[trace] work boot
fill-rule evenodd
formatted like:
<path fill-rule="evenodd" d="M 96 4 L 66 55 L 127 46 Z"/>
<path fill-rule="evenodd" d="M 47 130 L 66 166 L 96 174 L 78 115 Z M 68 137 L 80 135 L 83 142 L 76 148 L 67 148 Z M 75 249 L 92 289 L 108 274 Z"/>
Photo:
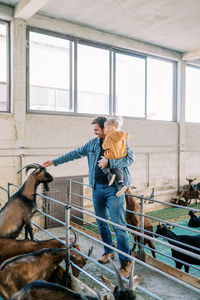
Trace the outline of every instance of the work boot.
<path fill-rule="evenodd" d="M 116 194 L 117 197 L 120 197 L 121 196 L 126 192 L 127 188 L 123 183 L 120 183 L 119 187 L 118 188 L 118 192 Z"/>
<path fill-rule="evenodd" d="M 102 264 L 105 264 L 109 262 L 109 258 L 114 259 L 114 255 L 115 257 L 114 253 L 104 253 L 101 258 L 98 259 L 98 262 Z"/>
<path fill-rule="evenodd" d="M 107 175 L 108 181 L 108 186 L 110 186 L 114 183 L 116 175 L 112 173 L 110 173 Z"/>
<path fill-rule="evenodd" d="M 131 265 L 130 261 L 123 260 L 122 262 L 121 260 L 121 266 L 119 271 L 120 275 L 126 278 L 130 277 L 129 276 Z"/>

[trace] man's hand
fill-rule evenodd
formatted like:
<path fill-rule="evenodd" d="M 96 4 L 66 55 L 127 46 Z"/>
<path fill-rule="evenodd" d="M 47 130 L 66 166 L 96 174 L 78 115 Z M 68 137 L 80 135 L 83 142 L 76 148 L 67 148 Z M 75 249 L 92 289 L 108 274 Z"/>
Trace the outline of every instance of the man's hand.
<path fill-rule="evenodd" d="M 98 166 L 102 169 L 103 169 L 108 166 L 108 159 L 107 159 L 103 156 L 101 156 L 101 158 L 98 162 Z"/>
<path fill-rule="evenodd" d="M 53 165 L 52 161 L 47 161 L 43 163 L 42 166 L 43 167 L 45 168 L 49 166 Z"/>

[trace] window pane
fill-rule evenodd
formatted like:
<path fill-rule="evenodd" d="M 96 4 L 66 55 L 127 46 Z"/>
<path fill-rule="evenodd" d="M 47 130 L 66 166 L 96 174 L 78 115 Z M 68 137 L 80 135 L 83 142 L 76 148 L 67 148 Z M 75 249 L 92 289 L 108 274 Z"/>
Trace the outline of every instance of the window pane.
<path fill-rule="evenodd" d="M 154 59 L 148 58 L 147 61 L 147 118 L 154 120 L 166 120 L 171 121 L 173 118 L 173 63 Z"/>
<path fill-rule="evenodd" d="M 70 80 L 69 76 L 70 72 L 69 64 L 70 56 L 69 48 L 70 42 L 64 39 L 43 34 L 32 32 L 30 32 L 30 109 L 35 110 L 61 111 L 66 112 L 72 111 L 73 108 L 70 102 L 70 94 L 69 92 Z"/>
<path fill-rule="evenodd" d="M 186 66 L 186 101 L 185 116 L 186 122 L 200 122 L 200 116 L 199 112 L 200 104 L 200 68 L 196 68 L 188 66 Z"/>
<path fill-rule="evenodd" d="M 145 117 L 145 59 L 140 58 L 122 54 L 116 54 L 116 114 L 119 115 L 124 116 Z"/>
<path fill-rule="evenodd" d="M 81 113 L 107 114 L 109 114 L 109 52 L 110 51 L 94 47 L 78 44 L 78 52 L 77 67 L 78 71 L 77 76 L 77 99 L 77 111 Z"/>
<path fill-rule="evenodd" d="M 7 41 L 7 25 L 5 24 L 0 23 L 0 111 L 7 111 L 8 109 L 8 80 L 7 82 L 8 74 L 8 62 Z"/>

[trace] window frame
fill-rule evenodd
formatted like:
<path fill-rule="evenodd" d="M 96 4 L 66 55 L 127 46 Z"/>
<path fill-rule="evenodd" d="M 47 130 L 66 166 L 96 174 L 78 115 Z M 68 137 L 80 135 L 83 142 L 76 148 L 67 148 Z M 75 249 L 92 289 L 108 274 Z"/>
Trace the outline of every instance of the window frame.
<path fill-rule="evenodd" d="M 109 69 L 109 114 L 105 116 L 116 116 L 116 94 L 115 90 L 116 86 L 116 61 L 115 59 L 116 53 L 119 53 L 140 58 L 145 59 L 145 113 L 144 117 L 127 116 L 123 116 L 124 118 L 129 119 L 134 119 L 154 121 L 172 122 L 177 121 L 177 61 L 171 59 L 163 58 L 153 55 L 142 53 L 119 47 L 101 43 L 73 36 L 56 32 L 29 26 L 27 26 L 27 43 L 29 46 L 29 32 L 34 32 L 38 33 L 45 34 L 52 36 L 66 39 L 70 41 L 70 47 L 71 51 L 70 56 L 70 101 L 74 108 L 73 112 L 50 111 L 46 110 L 34 110 L 30 109 L 29 84 L 29 79 L 30 75 L 29 70 L 29 47 L 27 47 L 27 60 L 26 66 L 27 70 L 26 91 L 26 95 L 27 99 L 26 104 L 26 109 L 27 113 L 36 114 L 62 115 L 75 116 L 87 116 L 85 117 L 97 116 L 98 114 L 85 113 L 77 112 L 77 48 L 78 44 L 104 49 L 109 51 L 110 55 L 109 56 L 110 64 Z M 173 64 L 173 97 L 172 101 L 173 105 L 172 110 L 172 120 L 151 120 L 147 118 L 147 57 L 163 61 L 169 62 Z"/>
<path fill-rule="evenodd" d="M 186 75 L 187 69 L 187 67 L 195 69 L 198 69 L 200 72 L 200 66 L 189 63 L 186 63 L 185 68 L 185 122 L 187 123 L 191 123 L 200 124 L 200 120 L 199 122 L 195 121 L 186 121 L 186 93 L 187 81 L 186 83 L 187 79 Z"/>
<path fill-rule="evenodd" d="M 6 25 L 6 47 L 7 59 L 6 64 L 7 74 L 6 79 L 7 89 L 6 110 L 0 110 L 0 113 L 11 113 L 11 67 L 10 60 L 11 56 L 10 41 L 10 22 L 6 21 L 0 19 L 0 24 Z"/>

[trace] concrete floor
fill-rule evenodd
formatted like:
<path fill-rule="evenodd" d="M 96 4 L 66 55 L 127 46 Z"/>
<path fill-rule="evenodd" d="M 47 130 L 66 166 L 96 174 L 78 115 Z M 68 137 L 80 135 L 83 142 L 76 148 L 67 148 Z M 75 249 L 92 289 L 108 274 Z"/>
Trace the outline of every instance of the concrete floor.
<path fill-rule="evenodd" d="M 138 263 L 136 263 L 135 270 L 135 274 L 140 275 L 139 286 L 155 295 L 161 299 L 166 300 L 172 300 L 176 299 L 181 300 L 200 300 L 200 292 L 199 294 L 169 279 L 164 276 L 145 267 Z M 96 260 L 103 252 L 103 247 L 98 243 L 87 238 L 80 234 L 79 237 L 79 243 L 82 250 L 86 255 L 90 246 L 91 248 L 92 244 L 94 248 L 91 257 Z M 108 278 L 115 284 L 115 279 L 113 275 L 103 269 L 92 262 L 88 261 L 84 268 L 85 271 L 91 274 L 102 282 L 101 278 L 101 274 L 105 275 Z M 84 274 L 80 274 L 79 279 L 85 283 L 94 290 L 98 290 L 103 295 L 107 291 L 92 280 L 87 278 Z M 64 228 L 59 228 L 51 229 L 50 232 L 58 237 L 64 237 L 65 235 Z M 136 288 L 137 300 L 147 299 L 148 300 L 153 298 L 142 293 Z M 48 237 L 44 232 L 38 232 L 34 235 L 40 239 L 47 239 Z M 118 268 L 120 264 L 116 255 L 113 261 Z M 113 269 L 111 263 L 106 265 L 109 269 Z"/>

